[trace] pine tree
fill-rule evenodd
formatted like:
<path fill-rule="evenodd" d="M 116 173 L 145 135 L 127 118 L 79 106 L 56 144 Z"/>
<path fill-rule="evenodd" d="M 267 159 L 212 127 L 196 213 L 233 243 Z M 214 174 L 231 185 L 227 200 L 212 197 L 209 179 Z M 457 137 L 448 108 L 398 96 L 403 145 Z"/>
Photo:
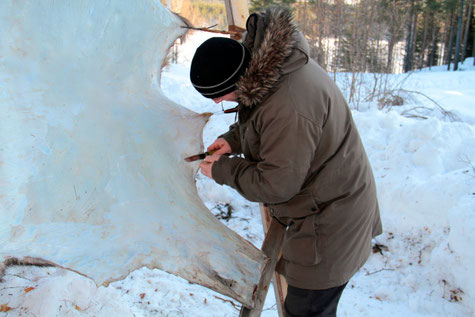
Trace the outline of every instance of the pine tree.
<path fill-rule="evenodd" d="M 466 18 L 465 32 L 464 33 L 463 46 L 461 62 L 463 63 L 465 59 L 468 47 L 467 46 L 468 41 L 468 37 L 470 29 L 472 17 L 473 7 L 473 0 L 469 0 L 468 3 L 467 13 Z"/>
<path fill-rule="evenodd" d="M 454 62 L 454 71 L 458 70 L 458 66 L 460 54 L 461 36 L 462 32 L 463 16 L 464 0 L 460 0 L 459 9 L 458 25 L 457 30 L 456 42 L 456 46 Z"/>

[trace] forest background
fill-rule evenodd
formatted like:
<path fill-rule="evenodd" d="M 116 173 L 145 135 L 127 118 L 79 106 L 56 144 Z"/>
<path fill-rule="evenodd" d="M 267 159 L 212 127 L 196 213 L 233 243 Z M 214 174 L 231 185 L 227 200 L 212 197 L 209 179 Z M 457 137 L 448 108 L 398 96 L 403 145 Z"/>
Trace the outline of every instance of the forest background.
<path fill-rule="evenodd" d="M 259 11 L 267 6 L 275 4 L 289 7 L 293 10 L 300 29 L 308 40 L 311 50 L 311 56 L 336 79 L 337 73 L 344 74 L 344 80 L 340 80 L 340 88 L 344 91 L 351 107 L 357 109 L 364 103 L 377 101 L 379 108 L 398 106 L 404 104 L 404 92 L 401 92 L 402 83 L 389 80 L 388 74 L 399 73 L 409 73 L 414 70 L 434 66 L 447 65 L 447 71 L 457 70 L 460 61 L 462 64 L 467 57 L 475 56 L 475 22 L 473 5 L 475 0 L 279 0 L 249 0 L 250 13 Z M 164 5 L 187 19 L 196 27 L 212 27 L 217 30 L 227 30 L 227 24 L 224 0 L 161 0 Z M 369 84 L 364 73 L 373 73 L 373 79 Z"/>
<path fill-rule="evenodd" d="M 300 28 L 307 38 L 311 47 L 312 57 L 329 72 L 352 71 L 379 73 L 399 73 L 432 66 L 456 64 L 475 54 L 475 23 L 472 0 L 309 0 L 305 1 L 289 0 L 249 0 L 250 13 L 259 11 L 267 6 L 276 4 L 292 8 Z M 216 25 L 216 29 L 226 30 L 226 14 L 223 0 L 162 0 L 163 4 L 187 19 L 195 26 L 203 27 Z"/>

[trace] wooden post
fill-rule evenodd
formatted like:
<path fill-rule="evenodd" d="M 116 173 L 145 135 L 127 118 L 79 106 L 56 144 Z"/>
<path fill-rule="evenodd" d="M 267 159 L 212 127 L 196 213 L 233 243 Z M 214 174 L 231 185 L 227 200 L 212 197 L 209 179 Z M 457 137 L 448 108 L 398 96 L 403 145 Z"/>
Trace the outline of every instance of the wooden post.
<path fill-rule="evenodd" d="M 284 317 L 285 313 L 284 312 L 284 302 L 287 292 L 287 283 L 285 277 L 277 272 L 276 271 L 272 280 L 275 295 L 276 299 L 276 304 L 278 311 L 279 317 Z M 267 234 L 271 219 L 272 220 L 268 207 L 263 206 L 265 205 L 261 203 L 259 204 L 264 234 Z M 280 250 L 278 258 L 280 260 L 282 253 Z"/>
<path fill-rule="evenodd" d="M 256 317 L 260 316 L 271 280 L 273 277 L 275 272 L 275 268 L 279 257 L 286 228 L 281 225 L 275 218 L 271 218 L 268 230 L 262 246 L 262 250 L 269 259 L 261 275 L 261 277 L 254 294 L 254 308 L 248 308 L 243 306 L 240 313 L 240 317 Z"/>
<path fill-rule="evenodd" d="M 247 0 L 224 0 L 225 3 L 226 13 L 228 24 L 228 30 L 230 31 L 239 32 L 240 35 L 246 28 L 246 22 L 249 15 Z M 239 40 L 241 36 L 231 35 L 231 38 Z"/>

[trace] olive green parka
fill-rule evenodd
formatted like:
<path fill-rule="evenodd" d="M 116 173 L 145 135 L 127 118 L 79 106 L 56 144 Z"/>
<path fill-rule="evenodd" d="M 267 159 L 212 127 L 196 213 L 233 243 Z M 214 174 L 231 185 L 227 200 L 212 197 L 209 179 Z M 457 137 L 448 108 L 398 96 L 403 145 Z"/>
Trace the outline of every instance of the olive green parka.
<path fill-rule="evenodd" d="M 244 158 L 223 156 L 212 165 L 212 176 L 217 183 L 229 185 L 237 190 L 248 200 L 265 203 L 270 209 L 272 215 L 288 226 L 283 245 L 283 260 L 280 269 L 291 286 L 308 289 L 325 289 L 345 284 L 365 262 L 370 254 L 372 238 L 381 233 L 382 229 L 373 174 L 349 108 L 339 89 L 323 69 L 309 58 L 309 48 L 305 39 L 297 29 L 288 10 L 274 7 L 250 16 L 247 23 L 247 34 L 243 43 L 252 51 L 252 58 L 246 72 L 238 82 L 236 93 L 239 104 L 239 120 L 222 137 L 228 141 L 234 154 L 244 154 Z"/>

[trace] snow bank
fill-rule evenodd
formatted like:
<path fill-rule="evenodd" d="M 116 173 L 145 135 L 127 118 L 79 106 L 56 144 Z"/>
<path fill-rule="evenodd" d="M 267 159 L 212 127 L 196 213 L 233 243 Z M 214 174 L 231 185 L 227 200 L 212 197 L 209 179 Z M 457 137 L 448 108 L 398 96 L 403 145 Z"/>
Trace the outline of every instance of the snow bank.
<path fill-rule="evenodd" d="M 473 312 L 473 298 L 475 294 L 475 283 L 472 268 L 474 254 L 469 246 L 475 243 L 473 215 L 475 211 L 474 207 L 475 169 L 471 162 L 475 161 L 475 130 L 473 125 L 458 122 L 450 123 L 434 118 L 423 120 L 408 119 L 394 112 L 353 112 L 375 173 L 385 233 L 382 237 L 376 238 L 376 242 L 385 246 L 367 265 L 366 272 L 382 270 L 378 285 L 372 297 L 383 301 L 403 303 L 408 300 L 412 312 L 434 314 L 434 304 L 443 307 L 442 315 L 449 314 L 463 315 L 468 312 Z M 354 284 L 367 278 L 361 274 L 355 278 Z M 463 299 L 461 306 L 456 302 Z"/>

